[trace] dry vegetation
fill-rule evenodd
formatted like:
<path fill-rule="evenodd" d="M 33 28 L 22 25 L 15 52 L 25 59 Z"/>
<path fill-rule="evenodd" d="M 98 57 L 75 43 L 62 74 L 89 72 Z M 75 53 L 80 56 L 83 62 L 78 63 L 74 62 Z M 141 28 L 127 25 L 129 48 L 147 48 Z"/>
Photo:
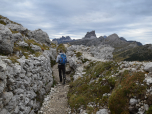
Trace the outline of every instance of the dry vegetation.
<path fill-rule="evenodd" d="M 101 62 L 95 63 L 91 62 L 85 69 L 86 74 L 85 74 L 83 78 L 80 78 L 75 81 L 70 83 L 70 89 L 68 94 L 69 104 L 72 110 L 72 112 L 76 112 L 78 113 L 80 112 L 80 108 L 86 109 L 88 114 L 96 114 L 97 111 L 103 106 L 109 108 L 112 114 L 129 114 L 129 99 L 135 96 L 139 99 L 143 99 L 142 98 L 146 93 L 147 84 L 143 81 L 145 77 L 144 72 L 137 72 L 125 71 L 122 73 L 118 73 L 118 67 L 117 62 Z M 106 94 L 111 94 L 110 96 Z M 150 108 L 149 113 L 150 111 L 152 108 Z M 139 82 L 138 83 L 138 84 L 135 83 Z"/>

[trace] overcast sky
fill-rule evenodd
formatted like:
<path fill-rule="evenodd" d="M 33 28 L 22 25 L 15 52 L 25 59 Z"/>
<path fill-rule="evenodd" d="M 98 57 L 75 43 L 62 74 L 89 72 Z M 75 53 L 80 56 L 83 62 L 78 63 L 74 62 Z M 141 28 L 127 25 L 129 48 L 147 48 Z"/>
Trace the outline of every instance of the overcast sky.
<path fill-rule="evenodd" d="M 69 36 L 73 39 L 79 39 L 85 36 L 86 32 L 90 31 L 95 30 L 97 36 L 110 35 L 114 33 L 118 34 L 119 37 L 123 37 L 129 40 L 135 40 L 140 42 L 144 44 L 152 43 L 152 0 L 0 0 L 0 15 L 7 17 L 11 20 L 21 24 L 25 27 L 30 30 L 35 30 L 39 28 L 48 33 L 50 39 L 54 38 L 58 38 L 62 36 Z"/>

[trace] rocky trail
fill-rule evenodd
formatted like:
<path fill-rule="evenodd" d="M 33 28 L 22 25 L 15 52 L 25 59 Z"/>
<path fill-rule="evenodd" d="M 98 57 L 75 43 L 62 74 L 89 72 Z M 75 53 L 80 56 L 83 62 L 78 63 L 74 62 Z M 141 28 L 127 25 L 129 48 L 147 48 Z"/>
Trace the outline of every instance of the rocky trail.
<path fill-rule="evenodd" d="M 57 83 L 54 87 L 52 87 L 50 92 L 49 95 L 48 94 L 44 100 L 43 106 L 42 107 L 40 111 L 39 110 L 39 114 L 67 114 L 69 112 L 68 105 L 67 92 L 68 94 L 69 86 L 67 82 L 64 86 L 62 83 L 59 83 L 59 79 L 58 68 L 57 69 L 58 65 L 57 64 L 52 68 L 54 79 Z M 66 76 L 68 78 L 69 78 L 67 74 Z"/>

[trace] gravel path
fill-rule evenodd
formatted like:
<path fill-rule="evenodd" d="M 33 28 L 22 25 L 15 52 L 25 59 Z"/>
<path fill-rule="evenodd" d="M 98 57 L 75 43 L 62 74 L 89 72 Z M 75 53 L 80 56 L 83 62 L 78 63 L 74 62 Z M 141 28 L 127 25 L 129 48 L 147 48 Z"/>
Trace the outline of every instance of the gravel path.
<path fill-rule="evenodd" d="M 69 88 L 69 86 L 67 82 L 64 86 L 62 83 L 59 83 L 53 88 L 52 87 L 49 96 L 48 94 L 44 101 L 43 105 L 40 111 L 42 111 L 38 114 L 67 114 L 69 110 L 68 107 L 68 102 L 67 95 Z M 59 65 L 54 65 L 54 67 L 52 68 L 54 79 L 58 82 L 59 82 L 59 77 L 58 70 L 57 66 Z M 68 75 L 67 78 L 69 78 Z"/>

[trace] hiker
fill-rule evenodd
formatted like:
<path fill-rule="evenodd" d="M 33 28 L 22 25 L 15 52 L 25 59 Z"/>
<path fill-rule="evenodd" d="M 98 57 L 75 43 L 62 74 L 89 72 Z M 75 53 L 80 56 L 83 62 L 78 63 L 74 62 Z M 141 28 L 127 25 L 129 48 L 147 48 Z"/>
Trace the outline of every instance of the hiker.
<path fill-rule="evenodd" d="M 67 61 L 66 55 L 64 54 L 62 50 L 60 50 L 60 52 L 58 56 L 57 57 L 56 62 L 58 63 L 59 75 L 60 81 L 61 83 L 63 78 L 63 84 L 65 84 L 66 77 L 65 72 L 65 68 Z M 62 78 L 62 76 L 63 76 L 63 77 Z"/>

